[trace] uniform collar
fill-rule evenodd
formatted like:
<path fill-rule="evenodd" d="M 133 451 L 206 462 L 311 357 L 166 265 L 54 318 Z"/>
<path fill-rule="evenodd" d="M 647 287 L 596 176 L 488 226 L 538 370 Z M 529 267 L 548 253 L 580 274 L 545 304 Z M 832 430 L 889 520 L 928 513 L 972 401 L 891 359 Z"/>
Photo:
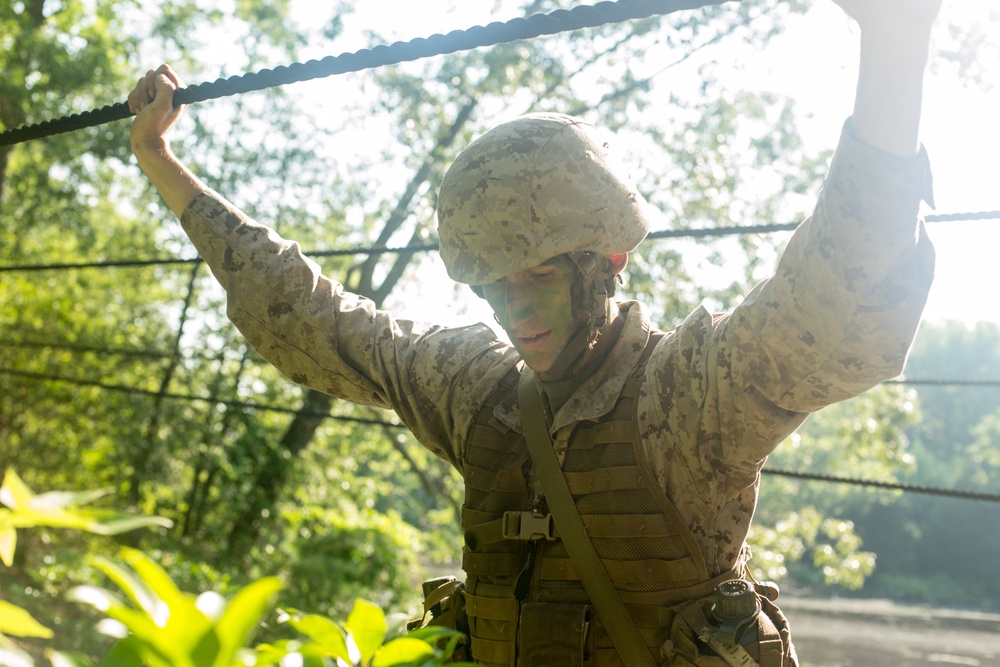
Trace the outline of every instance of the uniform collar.
<path fill-rule="evenodd" d="M 553 418 L 552 433 L 570 424 L 585 420 L 597 420 L 609 412 L 615 405 L 637 364 L 649 338 L 650 324 L 637 302 L 631 301 L 618 304 L 625 319 L 621 333 L 602 365 L 579 386 Z M 520 414 L 517 404 L 515 392 L 510 397 L 495 408 L 494 416 L 513 431 L 522 432 Z"/>

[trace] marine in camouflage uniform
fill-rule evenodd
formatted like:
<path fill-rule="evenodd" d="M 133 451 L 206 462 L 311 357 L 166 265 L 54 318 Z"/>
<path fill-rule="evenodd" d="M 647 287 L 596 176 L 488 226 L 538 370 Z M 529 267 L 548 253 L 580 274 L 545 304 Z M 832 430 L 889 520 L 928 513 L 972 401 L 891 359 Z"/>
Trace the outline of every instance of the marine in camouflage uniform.
<path fill-rule="evenodd" d="M 487 298 L 512 342 L 502 341 L 485 325 L 456 328 L 426 327 L 395 318 L 328 278 L 299 249 L 204 187 L 163 148 L 162 138 L 177 119 L 168 97 L 180 82 L 167 66 L 143 78 L 128 99 L 136 112 L 152 106 L 133 126 L 135 153 L 228 294 L 228 315 L 257 350 L 295 382 L 353 402 L 392 409 L 423 445 L 456 467 L 466 480 L 464 567 L 469 575 L 465 596 L 475 661 L 495 665 L 589 664 L 601 667 L 624 664 L 594 612 L 555 527 L 521 529 L 546 513 L 545 496 L 526 451 L 516 383 L 528 364 L 547 403 L 550 434 L 579 514 L 631 618 L 658 665 L 726 665 L 697 635 L 712 612 L 705 602 L 717 583 L 743 575 L 746 540 L 765 457 L 812 412 L 900 373 L 932 279 L 933 253 L 917 215 L 920 200 L 930 200 L 930 167 L 906 127 L 890 141 L 871 140 L 883 126 L 870 109 L 886 103 L 863 78 L 854 117 L 846 126 L 814 213 L 793 235 L 774 273 L 729 314 L 710 314 L 701 307 L 670 333 L 655 330 L 637 303 L 613 301 L 614 278 L 647 230 L 644 203 L 595 130 L 578 119 L 552 114 L 531 115 L 502 124 L 469 146 L 444 178 L 438 210 L 442 255 L 451 275 Z M 784 619 L 768 599 L 745 649 L 762 666 L 796 663 Z M 902 81 L 923 69 L 920 34 L 913 39 L 917 68 L 868 55 L 869 67 Z M 924 24 L 929 26 L 937 0 L 927 0 Z M 867 10 L 842 0 L 860 21 Z M 894 53 L 909 43 L 895 39 Z"/>

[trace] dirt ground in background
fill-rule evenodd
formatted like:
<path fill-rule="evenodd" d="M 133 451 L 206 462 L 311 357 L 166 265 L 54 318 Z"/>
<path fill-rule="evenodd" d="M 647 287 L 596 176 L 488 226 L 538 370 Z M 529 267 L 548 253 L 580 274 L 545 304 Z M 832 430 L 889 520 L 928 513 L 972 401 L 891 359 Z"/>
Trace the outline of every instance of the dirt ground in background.
<path fill-rule="evenodd" d="M 801 667 L 942 667 L 953 665 L 972 667 L 1000 667 L 1000 614 L 960 611 L 940 608 L 903 606 L 882 600 L 822 600 L 781 596 L 778 601 L 789 620 Z"/>

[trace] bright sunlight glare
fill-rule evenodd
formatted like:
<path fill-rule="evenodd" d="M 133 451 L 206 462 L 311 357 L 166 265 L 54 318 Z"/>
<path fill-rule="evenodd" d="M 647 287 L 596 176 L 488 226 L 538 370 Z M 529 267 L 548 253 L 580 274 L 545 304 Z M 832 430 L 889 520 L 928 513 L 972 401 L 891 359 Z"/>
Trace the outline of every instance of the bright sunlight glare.
<path fill-rule="evenodd" d="M 964 80 L 959 75 L 959 61 L 937 58 L 927 73 L 921 136 L 930 156 L 935 179 L 936 212 L 947 213 L 1000 209 L 996 156 L 1000 154 L 1000 131 L 995 119 L 1000 117 L 1000 61 L 995 57 L 1000 49 L 1000 9 L 993 0 L 945 0 L 933 40 L 938 51 L 950 50 L 960 55 L 962 45 L 951 44 L 952 26 L 985 36 L 979 63 Z M 830 0 L 816 0 L 805 15 L 791 17 L 784 32 L 761 52 L 732 40 L 710 47 L 686 63 L 684 71 L 672 71 L 670 83 L 654 79 L 653 92 L 663 113 L 670 113 L 669 95 L 679 77 L 697 77 L 699 65 L 712 61 L 713 70 L 729 90 L 772 91 L 795 100 L 800 113 L 799 128 L 809 149 L 816 151 L 834 147 L 845 119 L 850 115 L 857 76 L 859 30 Z M 994 249 L 1000 246 L 1000 220 L 933 223 L 927 226 L 938 255 L 937 275 L 925 313 L 926 321 L 958 320 L 971 326 L 978 321 L 1000 322 L 1000 300 L 993 295 L 994 285 L 1000 285 L 1000 266 Z M 374 29 L 388 41 L 402 41 L 517 17 L 513 3 L 500 0 L 426 0 L 420 3 L 400 3 L 393 0 L 377 0 L 359 5 L 353 13 L 344 17 L 344 37 L 338 41 L 346 50 L 365 48 L 364 31 Z M 482 321 L 492 325 L 491 312 L 467 290 L 455 289 L 437 258 L 421 263 L 419 280 L 413 281 L 387 306 L 398 316 L 421 320 L 432 312 L 439 323 L 453 325 Z M 304 57 L 322 57 L 326 53 L 308 54 Z M 788 222 L 764 220 L 745 223 Z"/>

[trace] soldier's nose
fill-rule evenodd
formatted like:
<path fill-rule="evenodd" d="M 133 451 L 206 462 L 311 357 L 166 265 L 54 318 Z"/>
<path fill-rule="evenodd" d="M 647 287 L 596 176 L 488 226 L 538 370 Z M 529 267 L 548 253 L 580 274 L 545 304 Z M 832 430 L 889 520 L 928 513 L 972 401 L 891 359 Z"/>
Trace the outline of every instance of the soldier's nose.
<path fill-rule="evenodd" d="M 511 325 L 515 325 L 529 319 L 534 316 L 535 312 L 534 304 L 524 290 L 513 288 L 509 288 L 507 294 L 506 302 L 507 320 Z"/>

